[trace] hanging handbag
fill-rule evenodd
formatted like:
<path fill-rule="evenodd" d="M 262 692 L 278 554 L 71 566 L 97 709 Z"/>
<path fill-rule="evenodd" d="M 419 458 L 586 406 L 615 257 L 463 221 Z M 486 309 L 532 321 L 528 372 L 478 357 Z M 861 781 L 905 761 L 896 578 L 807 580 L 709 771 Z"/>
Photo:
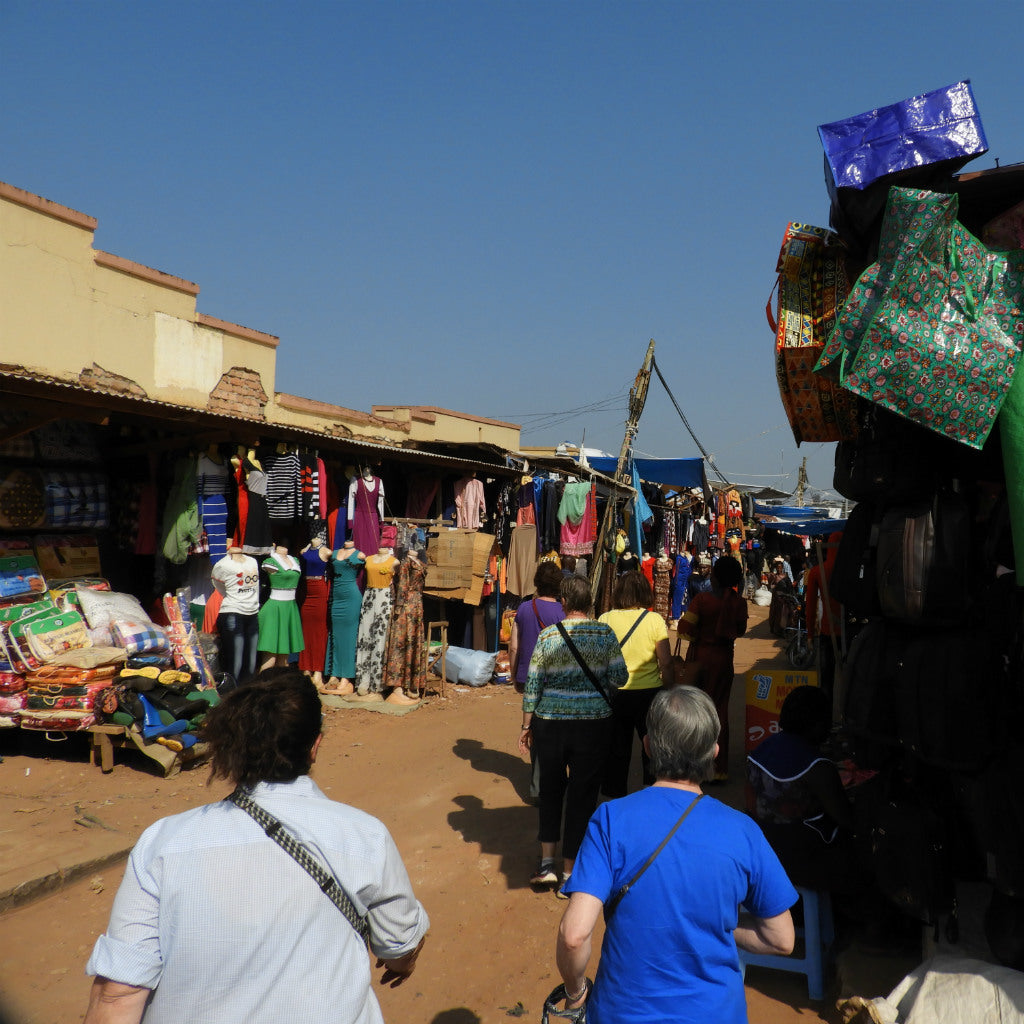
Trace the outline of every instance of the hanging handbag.
<path fill-rule="evenodd" d="M 369 927 L 366 918 L 360 915 L 349 897 L 330 873 L 316 861 L 303 844 L 284 827 L 283 823 L 264 809 L 239 788 L 230 794 L 227 799 L 249 815 L 264 830 L 265 834 L 279 845 L 308 872 L 324 893 L 336 906 L 364 942 L 368 941 Z"/>
<path fill-rule="evenodd" d="M 676 686 L 692 686 L 699 687 L 704 674 L 704 668 L 698 661 L 687 661 L 680 653 L 681 636 L 677 636 L 676 642 L 671 661 L 673 679 Z"/>

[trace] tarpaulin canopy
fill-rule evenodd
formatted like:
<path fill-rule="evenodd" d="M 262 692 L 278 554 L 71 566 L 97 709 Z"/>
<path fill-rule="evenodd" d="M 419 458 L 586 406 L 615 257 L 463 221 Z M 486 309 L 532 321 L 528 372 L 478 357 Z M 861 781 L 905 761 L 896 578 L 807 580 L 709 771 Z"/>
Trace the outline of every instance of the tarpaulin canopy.
<path fill-rule="evenodd" d="M 632 460 L 636 470 L 642 480 L 683 489 L 696 488 L 706 488 L 705 472 L 703 459 L 663 459 L 637 458 Z M 617 459 L 613 457 L 588 457 L 588 464 L 597 471 L 609 475 L 614 475 L 617 467 Z"/>
<path fill-rule="evenodd" d="M 806 536 L 826 536 L 834 532 L 841 532 L 845 527 L 846 519 L 826 519 L 785 520 L 773 521 L 762 520 L 762 527 L 766 530 L 775 530 L 789 535 Z"/>
<path fill-rule="evenodd" d="M 759 516 L 768 515 L 783 519 L 800 519 L 823 518 L 823 509 L 819 507 L 768 505 L 755 502 L 755 514 Z"/>

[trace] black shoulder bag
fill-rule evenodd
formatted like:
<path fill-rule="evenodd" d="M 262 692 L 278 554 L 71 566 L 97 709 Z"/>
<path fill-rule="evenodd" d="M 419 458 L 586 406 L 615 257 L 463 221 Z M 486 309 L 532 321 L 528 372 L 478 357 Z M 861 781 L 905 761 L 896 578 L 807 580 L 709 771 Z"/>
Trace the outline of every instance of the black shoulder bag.
<path fill-rule="evenodd" d="M 368 940 L 369 928 L 366 918 L 361 916 L 349 897 L 330 873 L 318 863 L 301 842 L 284 827 L 283 823 L 264 809 L 239 788 L 226 798 L 252 817 L 268 836 L 280 846 L 310 874 L 327 897 L 334 903 L 364 942 Z"/>
<path fill-rule="evenodd" d="M 555 624 L 567 646 L 589 681 L 607 703 L 611 706 L 611 699 L 597 679 L 591 668 L 587 665 L 578 649 L 573 642 L 568 632 L 561 621 Z"/>
<path fill-rule="evenodd" d="M 605 922 L 609 920 L 620 902 L 632 887 L 650 866 L 661 852 L 689 814 L 704 796 L 702 792 L 693 800 L 669 832 L 635 875 L 614 894 L 604 908 Z"/>
<path fill-rule="evenodd" d="M 641 613 L 630 628 L 619 642 L 620 648 L 624 646 L 630 638 L 640 623 L 649 612 L 646 608 Z"/>

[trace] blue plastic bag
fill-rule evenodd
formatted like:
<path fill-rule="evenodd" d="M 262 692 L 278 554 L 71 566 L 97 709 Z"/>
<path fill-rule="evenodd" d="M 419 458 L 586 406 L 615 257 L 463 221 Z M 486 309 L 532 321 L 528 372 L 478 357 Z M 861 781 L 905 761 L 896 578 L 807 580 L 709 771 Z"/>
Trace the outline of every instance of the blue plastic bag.
<path fill-rule="evenodd" d="M 831 176 L 830 191 L 836 188 L 862 189 L 879 178 L 896 172 L 952 160 L 950 173 L 989 149 L 968 79 L 955 84 L 838 121 L 818 126 L 818 133 L 825 151 L 827 166 Z"/>

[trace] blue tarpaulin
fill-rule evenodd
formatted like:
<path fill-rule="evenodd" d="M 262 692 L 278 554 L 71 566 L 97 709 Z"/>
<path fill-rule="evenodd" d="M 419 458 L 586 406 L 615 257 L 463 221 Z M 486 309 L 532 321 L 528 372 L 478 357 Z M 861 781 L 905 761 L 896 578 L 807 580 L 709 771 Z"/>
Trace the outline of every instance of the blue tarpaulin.
<path fill-rule="evenodd" d="M 823 508 L 815 507 L 769 505 L 755 503 L 754 511 L 757 516 L 774 516 L 781 519 L 808 519 L 823 518 Z"/>
<path fill-rule="evenodd" d="M 703 459 L 663 459 L 635 458 L 632 463 L 642 480 L 654 483 L 668 485 L 679 489 L 706 488 L 704 465 Z M 617 459 L 613 457 L 588 457 L 588 465 L 597 471 L 613 477 L 617 467 Z"/>
<path fill-rule="evenodd" d="M 762 527 L 766 530 L 776 530 L 784 534 L 803 536 L 826 536 L 834 532 L 841 532 L 845 528 L 846 519 L 825 519 L 783 520 L 773 522 L 762 519 Z"/>

